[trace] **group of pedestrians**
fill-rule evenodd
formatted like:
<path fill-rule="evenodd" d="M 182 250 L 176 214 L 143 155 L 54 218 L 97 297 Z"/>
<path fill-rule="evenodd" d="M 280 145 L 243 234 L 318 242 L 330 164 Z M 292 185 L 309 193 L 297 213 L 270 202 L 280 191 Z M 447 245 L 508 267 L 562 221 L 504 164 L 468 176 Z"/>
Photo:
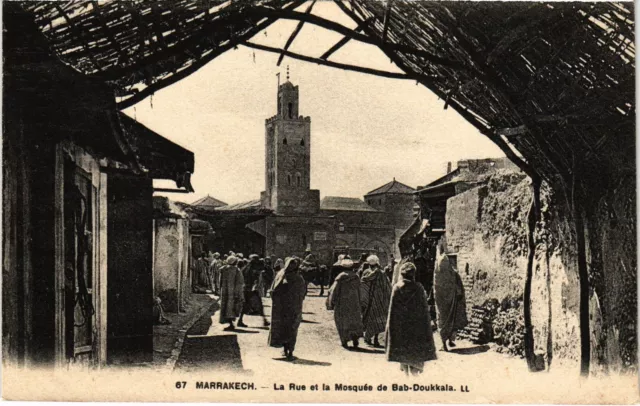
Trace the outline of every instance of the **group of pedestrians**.
<path fill-rule="evenodd" d="M 364 337 L 365 344 L 380 347 L 379 334 L 385 333 L 385 350 L 388 361 L 400 363 L 403 371 L 408 374 L 420 374 L 424 368 L 424 363 L 437 358 L 433 334 L 434 327 L 439 326 L 444 351 L 455 345 L 455 333 L 467 325 L 466 308 L 462 283 L 460 277 L 451 265 L 441 242 L 437 247 L 437 260 L 434 280 L 435 304 L 437 311 L 438 323 L 432 323 L 428 294 L 422 283 L 416 281 L 416 266 L 411 259 L 404 259 L 398 264 L 390 281 L 388 270 L 382 270 L 377 256 L 373 255 L 367 257 L 357 270 L 349 256 L 341 256 L 334 266 L 340 269 L 330 289 L 326 304 L 328 310 L 333 310 L 336 327 L 343 347 L 348 348 L 350 342 L 354 348 L 359 348 L 359 339 Z"/>
<path fill-rule="evenodd" d="M 245 315 L 258 315 L 262 317 L 264 326 L 270 326 L 265 314 L 261 298 L 267 294 L 266 284 L 270 285 L 273 278 L 273 270 L 270 259 L 263 259 L 254 253 L 246 260 L 243 254 L 230 252 L 221 259 L 217 253 L 212 256 L 217 259 L 210 266 L 212 278 L 212 291 L 220 296 L 220 323 L 229 325 L 224 329 L 228 331 L 235 330 L 234 322 L 238 318 L 237 327 L 247 327 L 243 319 Z"/>
<path fill-rule="evenodd" d="M 367 345 L 381 348 L 380 335 L 385 334 L 385 350 L 388 361 L 400 363 L 403 371 L 408 374 L 420 374 L 424 368 L 424 363 L 437 359 L 433 331 L 438 325 L 444 352 L 455 345 L 455 333 L 467 325 L 464 291 L 460 277 L 451 265 L 442 244 L 438 244 L 436 270 L 433 280 L 433 293 L 428 294 L 421 282 L 416 281 L 416 266 L 413 260 L 405 258 L 396 266 L 392 273 L 387 269 L 381 268 L 379 258 L 375 255 L 363 257 L 358 265 L 346 255 L 340 256 L 334 267 L 337 272 L 326 301 L 326 309 L 334 311 L 334 320 L 342 346 L 358 348 L 362 337 Z M 225 330 L 235 330 L 234 321 L 238 318 L 238 327 L 246 327 L 242 319 L 245 314 L 262 315 L 264 326 L 271 325 L 268 342 L 271 347 L 283 348 L 283 356 L 293 361 L 298 331 L 302 318 L 302 308 L 306 293 L 306 279 L 301 275 L 305 262 L 296 256 L 276 260 L 272 267 L 256 255 L 251 255 L 247 261 L 239 254 L 231 253 L 219 262 L 220 323 L 229 325 Z M 271 323 L 266 319 L 261 298 L 270 294 L 272 301 Z M 438 322 L 432 321 L 429 295 L 434 294 Z M 265 268 L 273 277 L 269 288 L 265 287 Z"/>
<path fill-rule="evenodd" d="M 326 302 L 327 310 L 334 310 L 334 318 L 343 348 L 347 348 L 350 341 L 356 349 L 359 345 L 359 339 L 363 337 L 367 344 L 380 347 L 379 334 L 385 331 L 388 308 L 391 296 L 391 286 L 390 282 L 380 267 L 379 258 L 373 254 L 365 258 L 361 266 L 356 270 L 353 261 L 346 256 L 339 257 L 338 262 L 333 266 L 339 268 L 340 272 L 336 277 L 330 289 Z"/>

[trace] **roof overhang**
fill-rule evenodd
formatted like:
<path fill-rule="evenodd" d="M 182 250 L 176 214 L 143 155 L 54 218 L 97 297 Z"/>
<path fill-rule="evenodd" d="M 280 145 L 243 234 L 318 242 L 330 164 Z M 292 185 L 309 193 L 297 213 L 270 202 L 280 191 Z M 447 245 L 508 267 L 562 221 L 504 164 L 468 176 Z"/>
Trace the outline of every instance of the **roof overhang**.
<path fill-rule="evenodd" d="M 154 179 L 165 179 L 174 180 L 178 188 L 182 188 L 189 193 L 194 191 L 189 180 L 194 170 L 194 153 L 165 138 L 123 113 L 119 113 L 120 122 L 124 132 L 129 140 L 141 166 L 147 172 L 148 176 Z"/>

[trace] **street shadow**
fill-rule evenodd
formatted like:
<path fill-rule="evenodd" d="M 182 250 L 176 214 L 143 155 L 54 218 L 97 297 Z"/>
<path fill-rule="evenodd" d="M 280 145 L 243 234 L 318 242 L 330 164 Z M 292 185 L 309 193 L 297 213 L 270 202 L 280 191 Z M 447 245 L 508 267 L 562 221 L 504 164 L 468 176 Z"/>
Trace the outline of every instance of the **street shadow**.
<path fill-rule="evenodd" d="M 302 312 L 303 315 L 315 315 L 315 313 L 313 312 Z"/>
<path fill-rule="evenodd" d="M 270 327 L 266 326 L 261 326 L 259 327 L 253 327 L 251 328 L 256 328 L 256 329 L 269 331 L 270 329 Z"/>
<path fill-rule="evenodd" d="M 229 335 L 210 336 L 200 337 L 188 337 L 184 342 L 183 348 L 174 368 L 179 371 L 229 370 L 242 371 L 243 369 L 241 354 L 236 335 L 229 334 Z"/>
<path fill-rule="evenodd" d="M 200 336 L 201 335 L 206 335 L 210 328 L 214 322 L 214 313 L 219 309 L 219 305 L 215 301 L 209 308 L 191 327 L 188 331 L 188 335 Z"/>
<path fill-rule="evenodd" d="M 348 347 L 348 350 L 354 352 L 366 353 L 375 354 L 384 354 L 384 349 L 374 349 L 357 347 L 357 348 L 352 347 Z"/>
<path fill-rule="evenodd" d="M 290 361 L 285 357 L 282 357 L 278 358 L 273 358 L 273 360 L 287 362 L 294 364 L 300 365 L 311 366 L 331 366 L 332 364 L 328 362 L 316 361 L 298 358 L 293 359 L 295 360 Z"/>
<path fill-rule="evenodd" d="M 448 352 L 463 355 L 470 355 L 482 353 L 486 352 L 491 348 L 487 345 L 481 345 L 479 346 L 463 348 L 450 348 Z"/>
<path fill-rule="evenodd" d="M 247 330 L 239 328 L 235 328 L 235 329 L 230 331 L 226 331 L 226 333 L 231 333 L 231 334 L 235 333 L 244 334 L 257 334 L 260 332 L 256 331 Z"/>
<path fill-rule="evenodd" d="M 301 323 L 317 324 L 319 324 L 321 323 L 313 321 L 307 320 L 302 320 Z"/>

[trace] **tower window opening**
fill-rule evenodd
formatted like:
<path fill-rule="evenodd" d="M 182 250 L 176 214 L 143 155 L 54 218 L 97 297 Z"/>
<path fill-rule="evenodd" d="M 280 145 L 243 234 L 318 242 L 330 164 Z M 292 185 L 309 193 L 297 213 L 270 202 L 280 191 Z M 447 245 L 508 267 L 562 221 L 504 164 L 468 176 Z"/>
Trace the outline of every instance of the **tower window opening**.
<path fill-rule="evenodd" d="M 292 178 L 290 174 L 288 174 L 287 177 L 288 185 L 291 186 L 292 182 Z"/>
<path fill-rule="evenodd" d="M 288 113 L 289 119 L 292 119 L 293 117 L 293 106 L 291 102 L 289 102 L 288 105 Z"/>
<path fill-rule="evenodd" d="M 299 174 L 296 175 L 296 180 L 297 186 L 301 186 L 301 175 Z"/>
<path fill-rule="evenodd" d="M 283 144 L 286 145 L 287 145 L 287 141 L 286 136 L 283 140 Z"/>
<path fill-rule="evenodd" d="M 300 144 L 302 146 L 306 145 L 305 144 L 304 139 L 305 138 L 301 139 Z"/>

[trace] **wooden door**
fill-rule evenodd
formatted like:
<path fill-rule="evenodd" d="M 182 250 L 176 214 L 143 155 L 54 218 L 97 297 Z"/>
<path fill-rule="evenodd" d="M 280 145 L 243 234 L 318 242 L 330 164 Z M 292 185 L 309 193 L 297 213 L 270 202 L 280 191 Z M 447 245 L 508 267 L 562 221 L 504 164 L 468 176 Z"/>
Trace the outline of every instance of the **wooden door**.
<path fill-rule="evenodd" d="M 64 273 L 65 286 L 64 293 L 65 356 L 69 363 L 80 363 L 86 365 L 94 363 L 96 340 L 94 284 L 95 251 L 94 240 L 96 221 L 96 212 L 97 186 L 92 181 L 92 174 L 79 167 L 72 160 L 66 160 L 64 167 Z"/>
<path fill-rule="evenodd" d="M 63 142 L 56 145 L 55 164 L 54 214 L 55 232 L 55 359 L 57 367 L 80 366 L 100 366 L 106 362 L 106 249 L 106 228 L 103 224 L 106 205 L 106 175 L 100 173 L 99 164 L 95 158 L 70 142 Z"/>

